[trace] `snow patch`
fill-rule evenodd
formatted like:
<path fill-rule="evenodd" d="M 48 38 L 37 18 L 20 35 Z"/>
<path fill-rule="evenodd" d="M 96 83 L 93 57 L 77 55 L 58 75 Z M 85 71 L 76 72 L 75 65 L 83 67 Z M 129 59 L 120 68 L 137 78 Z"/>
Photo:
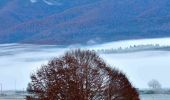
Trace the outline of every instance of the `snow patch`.
<path fill-rule="evenodd" d="M 29 0 L 33 3 L 35 3 L 39 0 Z"/>
<path fill-rule="evenodd" d="M 51 5 L 62 5 L 62 3 L 58 2 L 60 1 L 54 0 L 43 0 L 46 4 Z"/>

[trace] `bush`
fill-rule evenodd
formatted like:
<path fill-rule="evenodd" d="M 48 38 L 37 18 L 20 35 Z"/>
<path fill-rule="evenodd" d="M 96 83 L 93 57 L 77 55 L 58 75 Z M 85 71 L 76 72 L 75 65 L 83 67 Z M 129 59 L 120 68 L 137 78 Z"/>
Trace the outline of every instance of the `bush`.
<path fill-rule="evenodd" d="M 111 67 L 104 62 L 96 53 L 92 51 L 75 50 L 73 51 L 66 52 L 64 56 L 51 60 L 47 65 L 43 65 L 37 72 L 31 75 L 31 80 L 33 80 L 29 83 L 27 91 L 31 94 L 27 98 L 27 100 L 139 100 L 139 98 L 138 94 L 136 90 L 131 84 L 123 73 L 115 69 L 111 69 Z"/>

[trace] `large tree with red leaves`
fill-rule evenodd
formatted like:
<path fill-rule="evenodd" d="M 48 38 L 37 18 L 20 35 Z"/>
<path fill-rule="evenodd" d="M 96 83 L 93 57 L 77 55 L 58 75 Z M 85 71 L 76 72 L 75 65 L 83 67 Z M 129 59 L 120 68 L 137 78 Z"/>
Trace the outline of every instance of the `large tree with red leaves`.
<path fill-rule="evenodd" d="M 76 50 L 72 51 L 66 52 L 64 56 L 51 60 L 47 65 L 43 65 L 36 73 L 32 74 L 31 79 L 32 80 L 29 84 L 28 87 L 28 91 L 31 95 L 26 98 L 29 100 L 139 100 L 138 92 L 136 90 L 131 84 L 123 73 L 116 69 L 112 69 L 111 66 L 107 65 L 96 53 L 92 51 L 79 50 Z"/>

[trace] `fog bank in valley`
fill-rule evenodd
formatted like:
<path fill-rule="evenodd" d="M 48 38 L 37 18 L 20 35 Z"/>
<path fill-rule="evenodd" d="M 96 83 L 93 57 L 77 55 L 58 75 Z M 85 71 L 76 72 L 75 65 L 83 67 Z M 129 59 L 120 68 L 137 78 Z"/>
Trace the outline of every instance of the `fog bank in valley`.
<path fill-rule="evenodd" d="M 120 41 L 107 43 L 103 44 L 87 46 L 69 46 L 69 47 L 50 45 L 45 45 L 11 44 L 1 44 L 0 47 L 0 82 L 3 86 L 3 90 L 15 90 L 13 89 L 21 90 L 26 88 L 28 83 L 30 80 L 30 75 L 43 64 L 45 64 L 51 59 L 55 57 L 57 57 L 61 55 L 67 50 L 78 48 L 94 50 L 103 49 L 115 48 L 120 48 L 120 47 L 124 48 L 135 45 L 160 44 L 158 45 L 163 46 L 170 46 L 170 38 L 161 38 L 157 39 L 150 39 L 134 40 Z M 170 55 L 170 51 L 168 50 L 146 50 L 148 51 L 131 52 L 119 53 L 99 54 L 106 62 L 115 67 L 121 70 L 126 73 L 126 74 L 132 83 L 133 84 L 138 88 L 145 88 L 149 87 L 147 85 L 148 81 L 153 80 L 151 79 L 156 79 L 161 83 L 163 87 L 170 87 L 169 82 L 170 84 L 170 80 L 166 77 L 170 75 L 169 71 L 170 69 L 170 61 L 169 63 Z"/>

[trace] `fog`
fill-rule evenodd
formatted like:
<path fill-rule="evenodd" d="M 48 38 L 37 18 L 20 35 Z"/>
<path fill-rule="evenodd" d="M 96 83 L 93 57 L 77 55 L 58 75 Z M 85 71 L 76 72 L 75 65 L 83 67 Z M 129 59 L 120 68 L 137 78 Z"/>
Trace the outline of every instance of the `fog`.
<path fill-rule="evenodd" d="M 170 79 L 168 79 L 169 74 L 170 76 L 169 70 L 170 72 L 170 52 L 168 51 L 144 51 L 142 52 L 131 53 L 123 54 L 110 54 L 102 55 L 102 56 L 105 60 L 113 66 L 115 66 L 119 69 L 126 73 L 126 74 L 132 83 L 134 85 L 139 88 L 148 88 L 148 84 L 147 84 L 150 80 L 155 79 L 159 81 L 162 85 L 163 88 L 169 88 L 170 86 Z"/>
<path fill-rule="evenodd" d="M 40 45 L 18 44 L 1 44 L 0 47 L 0 82 L 3 86 L 3 90 L 19 90 L 26 89 L 27 85 L 30 80 L 30 75 L 36 71 L 41 65 L 46 64 L 47 64 L 48 60 L 52 59 L 59 56 L 63 55 L 65 51 L 66 51 L 70 49 L 70 47 L 57 46 L 51 45 Z M 170 79 L 167 77 L 170 76 L 169 69 L 170 71 L 170 51 L 168 50 L 150 50 L 146 51 L 134 52 L 127 53 L 123 53 L 103 54 L 99 54 L 105 61 L 114 67 L 118 68 L 126 74 L 132 83 L 132 84 L 138 88 L 148 88 L 147 84 L 149 80 L 155 79 L 159 81 L 162 85 L 162 87 L 170 87 Z M 154 39 L 132 40 L 124 41 L 112 42 L 98 45 L 84 46 L 71 46 L 72 49 L 78 48 L 87 49 L 105 49 L 112 48 L 127 47 L 131 45 L 150 44 L 160 44 L 158 45 L 165 46 L 170 45 L 170 38 L 160 38 L 158 39 Z"/>

